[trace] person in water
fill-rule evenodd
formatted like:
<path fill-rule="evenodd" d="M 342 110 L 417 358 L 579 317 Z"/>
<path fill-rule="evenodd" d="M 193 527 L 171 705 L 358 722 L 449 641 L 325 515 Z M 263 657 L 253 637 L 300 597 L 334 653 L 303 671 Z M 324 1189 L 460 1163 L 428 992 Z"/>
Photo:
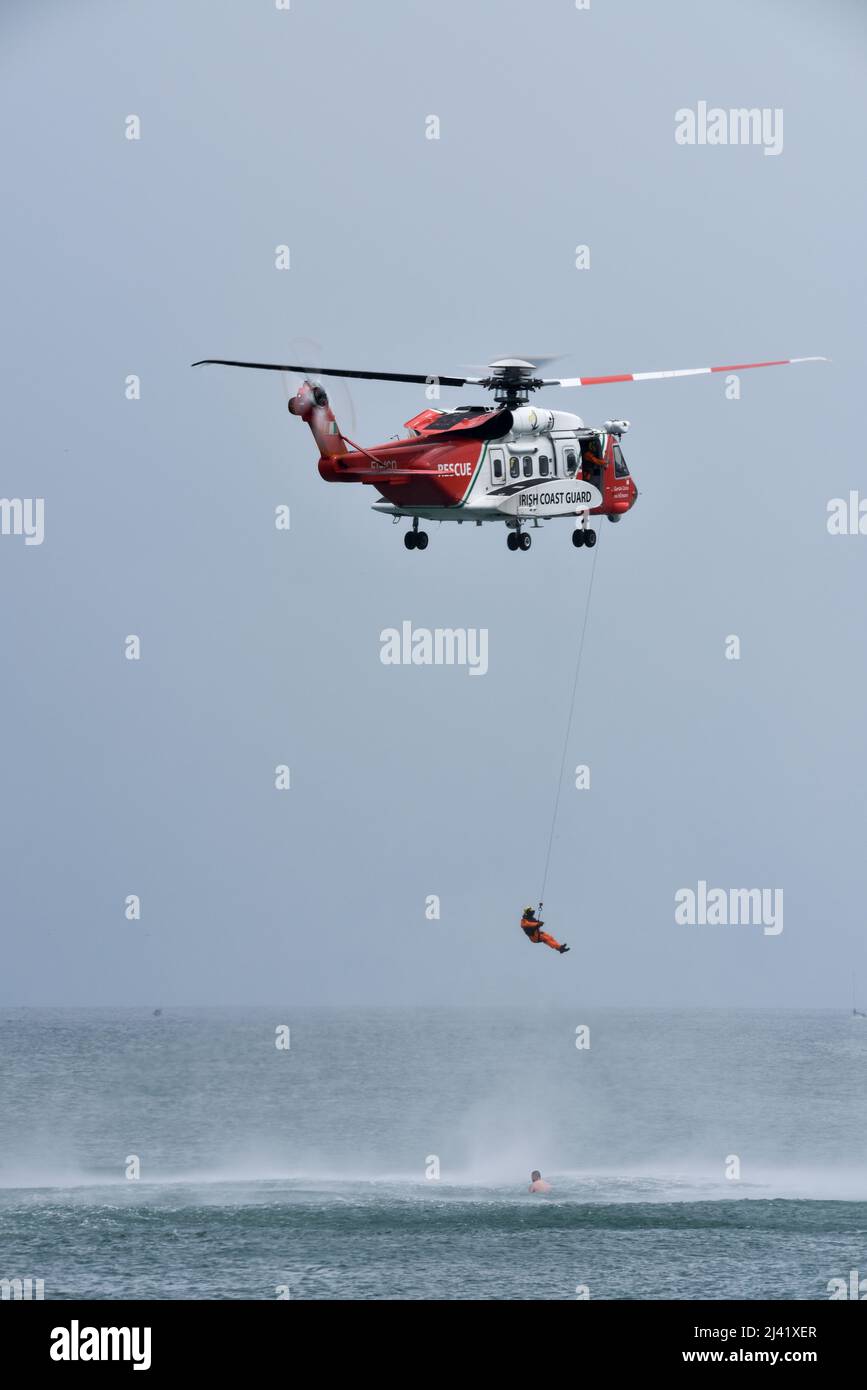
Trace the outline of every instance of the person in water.
<path fill-rule="evenodd" d="M 531 1182 L 528 1189 L 529 1193 L 548 1193 L 552 1191 L 552 1186 L 542 1178 L 539 1170 L 534 1170 L 531 1174 Z"/>
<path fill-rule="evenodd" d="M 567 944 L 558 942 L 551 935 L 541 930 L 545 923 L 536 918 L 534 909 L 529 906 L 525 908 L 521 922 L 521 927 L 528 939 L 535 944 L 543 943 L 562 954 L 570 950 Z"/>

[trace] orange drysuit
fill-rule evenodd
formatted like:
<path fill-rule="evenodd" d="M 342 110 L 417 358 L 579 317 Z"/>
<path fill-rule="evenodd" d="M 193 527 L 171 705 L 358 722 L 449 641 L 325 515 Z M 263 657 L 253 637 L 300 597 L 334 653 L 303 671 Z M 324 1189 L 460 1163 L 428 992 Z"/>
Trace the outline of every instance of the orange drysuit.
<path fill-rule="evenodd" d="M 604 468 L 605 463 L 604 459 L 594 452 L 592 446 L 587 448 L 582 452 L 581 461 L 581 469 L 583 477 L 587 480 L 592 481 L 598 474 L 598 470 Z"/>
<path fill-rule="evenodd" d="M 543 943 L 553 949 L 560 950 L 561 943 L 557 942 L 552 936 L 541 930 L 544 923 L 534 918 L 522 917 L 521 927 L 528 939 L 535 944 Z"/>

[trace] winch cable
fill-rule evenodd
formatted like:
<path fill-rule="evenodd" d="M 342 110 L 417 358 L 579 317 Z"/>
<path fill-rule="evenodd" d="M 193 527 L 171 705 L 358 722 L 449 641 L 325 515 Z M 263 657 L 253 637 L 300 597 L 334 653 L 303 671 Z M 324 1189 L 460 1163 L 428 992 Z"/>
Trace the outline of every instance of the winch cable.
<path fill-rule="evenodd" d="M 539 916 L 542 910 L 562 789 L 564 774 L 575 710 L 575 704 L 578 687 L 594 583 L 598 548 L 598 537 L 601 533 L 597 534 L 597 544 L 593 549 L 593 556 L 590 578 L 585 603 L 584 614 L 575 667 L 566 731 L 564 739 L 555 799 L 547 847 L 542 886 L 539 903 Z"/>

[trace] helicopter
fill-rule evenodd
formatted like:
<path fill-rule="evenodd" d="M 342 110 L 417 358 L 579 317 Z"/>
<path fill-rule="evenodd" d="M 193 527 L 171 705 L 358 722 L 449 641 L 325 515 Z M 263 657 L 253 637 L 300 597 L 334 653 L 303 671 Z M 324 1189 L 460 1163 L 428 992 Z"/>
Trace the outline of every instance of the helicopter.
<path fill-rule="evenodd" d="M 809 357 L 675 370 L 551 379 L 536 375 L 547 358 L 533 362 L 512 356 L 491 362 L 485 376 L 449 376 L 339 369 L 206 358 L 191 365 L 215 365 L 295 373 L 305 378 L 287 409 L 310 427 L 319 451 L 319 473 L 328 482 L 372 485 L 382 498 L 372 510 L 412 522 L 403 539 L 407 550 L 426 550 L 429 533 L 419 528 L 419 520 L 506 524 L 509 550 L 531 549 L 530 523 L 565 517 L 572 519 L 574 546 L 592 548 L 598 539 L 589 518 L 603 515 L 615 524 L 634 507 L 639 492 L 628 468 L 621 442 L 630 422 L 611 418 L 598 427 L 587 426 L 577 414 L 529 405 L 530 394 L 547 387 L 569 388 L 722 373 L 828 359 Z M 367 448 L 353 442 L 339 428 L 324 387 L 310 375 L 419 384 L 438 393 L 439 387 L 478 387 L 493 393 L 493 405 L 462 406 L 449 410 L 428 407 L 405 423 L 406 436 Z"/>

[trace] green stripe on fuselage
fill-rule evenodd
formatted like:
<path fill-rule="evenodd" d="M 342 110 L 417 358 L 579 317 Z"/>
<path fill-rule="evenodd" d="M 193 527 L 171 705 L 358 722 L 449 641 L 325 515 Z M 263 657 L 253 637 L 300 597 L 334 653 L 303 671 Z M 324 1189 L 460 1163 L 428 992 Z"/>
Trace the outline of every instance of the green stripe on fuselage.
<path fill-rule="evenodd" d="M 461 509 L 466 505 L 472 493 L 480 473 L 488 451 L 488 442 L 484 441 L 478 464 L 465 494 L 461 501 L 455 505 L 454 509 Z"/>

